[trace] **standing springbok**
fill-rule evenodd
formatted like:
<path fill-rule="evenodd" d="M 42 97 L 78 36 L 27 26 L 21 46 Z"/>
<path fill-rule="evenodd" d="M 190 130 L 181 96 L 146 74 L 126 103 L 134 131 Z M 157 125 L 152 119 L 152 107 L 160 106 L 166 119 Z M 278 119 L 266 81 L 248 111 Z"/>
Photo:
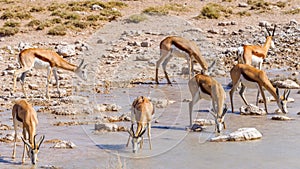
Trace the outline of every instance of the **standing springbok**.
<path fill-rule="evenodd" d="M 16 89 L 16 83 L 17 77 L 21 72 L 22 74 L 20 80 L 25 97 L 28 98 L 24 86 L 26 74 L 30 69 L 35 68 L 37 69 L 46 68 L 48 69 L 47 75 L 46 96 L 49 100 L 50 99 L 49 92 L 49 87 L 50 79 L 52 75 L 52 70 L 56 81 L 56 85 L 59 96 L 60 98 L 59 84 L 56 69 L 59 68 L 70 71 L 74 72 L 76 75 L 85 80 L 87 79 L 86 66 L 87 65 L 83 65 L 84 60 L 77 66 L 70 63 L 65 60 L 59 55 L 55 52 L 51 50 L 46 49 L 34 48 L 31 48 L 21 51 L 18 57 L 19 64 L 22 65 L 20 69 L 15 70 L 14 74 L 13 83 L 14 81 L 13 88 L 14 93 Z"/>
<path fill-rule="evenodd" d="M 168 82 L 168 84 L 171 84 L 171 82 L 166 71 L 166 67 L 168 63 L 173 56 L 174 55 L 173 53 L 175 49 L 182 51 L 187 53 L 186 58 L 188 62 L 189 68 L 189 79 L 191 79 L 191 74 L 193 74 L 193 60 L 196 60 L 201 66 L 203 70 L 202 71 L 204 74 L 208 69 L 208 65 L 206 61 L 202 55 L 196 43 L 194 42 L 181 37 L 175 36 L 169 36 L 162 40 L 160 44 L 160 59 L 157 61 L 156 66 L 156 77 L 155 79 L 157 84 L 159 84 L 158 79 L 158 69 L 161 63 L 164 71 L 165 76 Z"/>
<path fill-rule="evenodd" d="M 241 89 L 239 93 L 241 97 L 246 105 L 249 105 L 246 99 L 245 98 L 244 94 L 246 87 L 253 88 L 257 88 L 258 85 L 260 91 L 262 94 L 263 99 L 266 112 L 268 113 L 267 108 L 267 104 L 265 96 L 263 89 L 263 87 L 275 98 L 278 106 L 284 114 L 288 113 L 287 106 L 287 100 L 290 93 L 290 90 L 285 90 L 282 99 L 279 94 L 278 88 L 275 89 L 269 80 L 265 72 L 261 70 L 255 68 L 249 65 L 245 64 L 237 64 L 231 69 L 230 74 L 232 81 L 233 86 L 230 92 L 230 98 L 232 110 L 234 113 L 233 95 L 236 90 L 240 85 L 241 83 Z"/>
<path fill-rule="evenodd" d="M 275 24 L 274 27 L 272 34 L 269 31 L 266 25 L 265 25 L 268 35 L 266 38 L 266 42 L 262 46 L 254 45 L 245 45 L 242 47 L 238 48 L 238 55 L 240 62 L 240 63 L 245 64 L 251 65 L 261 70 L 263 61 L 267 56 L 268 51 L 270 47 L 275 48 L 275 46 L 273 40 L 272 41 L 275 32 L 276 26 Z M 256 106 L 258 106 L 259 98 L 260 91 L 258 89 L 256 100 Z"/>
<path fill-rule="evenodd" d="M 192 113 L 194 104 L 196 104 L 200 99 L 211 100 L 213 108 L 213 113 L 211 110 L 210 113 L 214 116 L 215 122 L 215 131 L 219 133 L 221 132 L 221 130 L 226 128 L 224 120 L 226 112 L 227 112 L 227 105 L 223 102 L 225 102 L 226 95 L 224 90 L 221 84 L 219 83 L 213 78 L 207 75 L 198 74 L 192 78 L 188 83 L 189 89 L 192 96 L 192 100 L 189 103 L 190 127 L 191 125 L 192 127 Z"/>
<path fill-rule="evenodd" d="M 255 45 L 245 45 L 242 47 L 238 48 L 238 56 L 243 64 L 253 65 L 261 70 L 262 68 L 263 58 L 264 60 L 267 56 L 268 51 L 270 47 L 275 48 L 274 42 L 272 40 L 273 37 L 275 32 L 276 26 L 275 24 L 274 27 L 272 34 L 269 31 L 267 27 L 268 26 L 265 26 L 268 33 L 268 36 L 266 37 L 266 41 L 263 46 Z"/>
<path fill-rule="evenodd" d="M 36 144 L 36 127 L 38 123 L 37 115 L 35 110 L 33 109 L 32 105 L 25 100 L 17 100 L 13 107 L 12 112 L 14 131 L 15 129 L 14 146 L 12 156 L 13 160 L 15 158 L 16 152 L 17 129 L 20 126 L 23 130 L 23 137 L 21 137 L 22 141 L 24 142 L 24 146 L 22 159 L 22 163 L 26 162 L 25 161 L 25 148 L 27 151 L 27 153 L 30 158 L 33 165 L 35 165 L 37 160 L 37 155 L 39 151 L 39 149 L 45 137 L 44 135 L 40 137 L 39 141 Z"/>
<path fill-rule="evenodd" d="M 143 135 L 145 132 L 147 127 L 148 132 L 148 136 L 149 140 L 150 150 L 152 149 L 151 138 L 151 122 L 154 115 L 154 111 L 155 111 L 152 103 L 148 98 L 143 96 L 138 96 L 133 102 L 131 108 L 131 127 L 129 131 L 128 129 L 129 136 L 126 147 L 127 146 L 129 145 L 130 137 L 132 137 L 132 143 L 133 151 L 135 154 L 138 150 L 138 145 L 140 145 L 140 149 L 142 149 L 143 143 Z M 134 130 L 133 126 L 136 121 L 137 124 L 137 128 L 135 133 Z"/>

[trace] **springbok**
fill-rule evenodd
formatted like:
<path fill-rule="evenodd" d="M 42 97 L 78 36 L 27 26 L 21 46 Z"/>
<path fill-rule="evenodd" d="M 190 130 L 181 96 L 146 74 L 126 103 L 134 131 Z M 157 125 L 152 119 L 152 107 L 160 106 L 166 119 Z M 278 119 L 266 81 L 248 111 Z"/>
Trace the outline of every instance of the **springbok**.
<path fill-rule="evenodd" d="M 14 105 L 12 110 L 13 124 L 15 132 L 14 141 L 14 146 L 13 150 L 12 157 L 14 160 L 16 154 L 16 150 L 17 130 L 20 126 L 23 130 L 23 137 L 21 137 L 22 141 L 24 142 L 24 146 L 22 158 L 22 163 L 26 162 L 25 161 L 25 148 L 27 151 L 27 153 L 30 159 L 32 164 L 35 165 L 37 160 L 37 156 L 39 152 L 39 149 L 45 137 L 44 135 L 40 137 L 39 141 L 36 144 L 36 127 L 38 123 L 37 115 L 35 110 L 33 109 L 32 105 L 25 100 L 21 99 L 23 100 L 18 100 Z"/>
<path fill-rule="evenodd" d="M 246 64 L 237 64 L 231 69 L 230 74 L 232 81 L 233 86 L 230 92 L 230 98 L 232 110 L 234 113 L 233 96 L 234 92 L 236 91 L 237 87 L 242 86 L 240 91 L 239 93 L 241 97 L 246 105 L 249 105 L 244 95 L 246 87 L 253 88 L 257 88 L 257 85 L 262 95 L 266 112 L 268 113 L 267 108 L 267 104 L 265 95 L 263 89 L 263 87 L 275 98 L 278 106 L 284 114 L 288 113 L 287 106 L 287 100 L 290 93 L 290 90 L 285 90 L 282 98 L 280 97 L 278 88 L 275 89 L 269 80 L 265 72 L 263 71 Z"/>
<path fill-rule="evenodd" d="M 269 31 L 266 25 L 265 25 L 268 35 L 266 38 L 266 42 L 262 46 L 256 45 L 244 45 L 243 47 L 239 47 L 238 50 L 238 56 L 241 64 L 246 64 L 251 65 L 261 70 L 262 68 L 262 64 L 264 60 L 267 56 L 268 51 L 270 47 L 273 48 L 275 48 L 274 41 L 272 40 L 275 33 L 276 25 L 274 25 L 274 28 L 272 34 Z M 260 93 L 258 89 L 256 100 L 256 106 L 258 106 L 259 99 L 259 95 Z"/>
<path fill-rule="evenodd" d="M 208 69 L 208 65 L 206 61 L 202 55 L 196 43 L 194 42 L 178 36 L 169 36 L 162 40 L 160 44 L 160 59 L 157 61 L 156 66 L 156 75 L 155 80 L 157 84 L 159 84 L 158 79 L 158 69 L 161 63 L 164 71 L 165 76 L 168 82 L 168 84 L 171 84 L 171 82 L 166 71 L 166 67 L 168 63 L 173 56 L 174 55 L 173 53 L 175 49 L 182 51 L 187 53 L 186 58 L 188 62 L 189 70 L 189 79 L 191 79 L 191 74 L 193 74 L 193 60 L 194 60 L 200 64 L 202 68 L 202 73 L 205 74 L 205 73 Z"/>
<path fill-rule="evenodd" d="M 135 154 L 138 150 L 138 145 L 140 145 L 140 149 L 142 149 L 143 143 L 143 135 L 145 132 L 147 127 L 149 142 L 150 150 L 152 149 L 151 138 L 151 122 L 155 111 L 153 105 L 150 100 L 146 97 L 142 96 L 138 96 L 133 102 L 131 108 L 131 127 L 129 131 L 128 129 L 129 136 L 126 147 L 127 146 L 129 145 L 130 137 L 132 137 L 132 143 L 133 151 Z M 136 132 L 134 132 L 134 128 L 133 126 L 135 122 L 137 123 L 137 127 Z"/>
<path fill-rule="evenodd" d="M 221 130 L 226 128 L 224 120 L 226 112 L 227 112 L 227 105 L 223 102 L 225 102 L 226 95 L 224 90 L 221 84 L 219 83 L 213 78 L 207 75 L 198 74 L 189 80 L 188 84 L 190 92 L 192 96 L 192 100 L 189 103 L 190 127 L 191 125 L 192 127 L 192 113 L 194 104 L 195 104 L 201 99 L 210 100 L 212 101 L 213 111 L 209 111 L 213 116 L 215 120 L 215 131 L 219 133 L 221 132 Z"/>
<path fill-rule="evenodd" d="M 83 59 L 79 66 L 74 65 L 68 62 L 55 52 L 51 50 L 46 49 L 34 48 L 30 48 L 21 51 L 18 57 L 19 64 L 22 65 L 20 69 L 15 70 L 14 74 L 13 83 L 14 81 L 13 88 L 14 93 L 16 90 L 16 83 L 17 77 L 21 72 L 22 74 L 20 80 L 25 97 L 28 98 L 25 89 L 24 85 L 25 81 L 26 73 L 33 68 L 39 69 L 44 68 L 42 69 L 47 68 L 48 70 L 47 75 L 46 96 L 49 100 L 50 99 L 49 92 L 49 87 L 50 79 L 52 75 L 52 70 L 56 81 L 56 85 L 59 96 L 60 98 L 59 84 L 57 74 L 57 68 L 59 68 L 73 72 L 82 79 L 86 80 L 87 78 L 86 65 L 83 65 L 84 61 Z"/>
<path fill-rule="evenodd" d="M 242 64 L 254 65 L 252 66 L 259 68 L 261 71 L 263 61 L 267 56 L 268 51 L 270 47 L 275 48 L 275 46 L 273 40 L 272 41 L 275 32 L 276 26 L 275 24 L 274 27 L 272 34 L 271 34 L 266 25 L 266 29 L 268 33 L 268 36 L 266 37 L 266 41 L 263 46 L 255 45 L 244 45 L 243 47 L 239 47 L 238 50 L 238 56 L 240 59 Z"/>

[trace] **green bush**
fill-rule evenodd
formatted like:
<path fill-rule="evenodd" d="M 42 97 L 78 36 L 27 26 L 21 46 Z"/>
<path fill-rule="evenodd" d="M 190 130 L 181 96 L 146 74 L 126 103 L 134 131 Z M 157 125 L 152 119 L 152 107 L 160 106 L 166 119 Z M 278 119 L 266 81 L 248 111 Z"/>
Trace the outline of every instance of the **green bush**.
<path fill-rule="evenodd" d="M 248 0 L 247 3 L 252 6 L 249 8 L 252 10 L 262 10 L 269 9 L 269 7 L 270 3 L 266 2 L 263 0 Z"/>
<path fill-rule="evenodd" d="M 144 9 L 142 12 L 149 15 L 167 15 L 169 13 L 167 9 L 162 7 L 151 7 Z"/>
<path fill-rule="evenodd" d="M 143 21 L 147 19 L 147 17 L 145 15 L 141 14 L 134 14 L 136 15 L 131 15 L 127 20 L 127 22 L 132 23 L 138 23 Z"/>
<path fill-rule="evenodd" d="M 56 26 L 48 31 L 48 34 L 51 35 L 58 36 L 62 36 L 66 35 L 66 28 L 64 26 L 60 25 L 58 26 Z"/>
<path fill-rule="evenodd" d="M 4 23 L 4 27 L 12 27 L 10 28 L 20 27 L 20 24 L 21 23 L 12 21 L 8 21 Z"/>
<path fill-rule="evenodd" d="M 42 22 L 39 20 L 36 19 L 31 21 L 27 24 L 27 26 L 32 27 L 41 25 Z"/>
<path fill-rule="evenodd" d="M 14 18 L 14 14 L 10 11 L 6 11 L 1 15 L 0 19 L 7 20 L 5 19 L 10 19 Z"/>
<path fill-rule="evenodd" d="M 21 12 L 17 12 L 15 16 L 16 18 L 23 19 L 28 19 L 32 18 L 31 14 L 28 12 L 23 11 Z"/>
<path fill-rule="evenodd" d="M 217 19 L 221 17 L 222 16 L 229 17 L 233 12 L 231 8 L 227 8 L 222 6 L 218 4 L 213 3 L 209 3 L 202 8 L 200 14 L 195 18 L 202 18 L 213 19 Z"/>
<path fill-rule="evenodd" d="M 296 8 L 298 9 L 294 9 L 287 11 L 283 12 L 286 14 L 290 14 L 295 15 L 300 13 L 300 8 Z"/>
<path fill-rule="evenodd" d="M 45 10 L 45 8 L 38 6 L 34 6 L 36 7 L 32 7 L 29 11 L 30 12 L 41 12 Z"/>
<path fill-rule="evenodd" d="M 12 36 L 18 33 L 19 31 L 19 29 L 15 27 L 16 28 L 7 27 L 4 27 L 0 28 L 0 36 Z"/>

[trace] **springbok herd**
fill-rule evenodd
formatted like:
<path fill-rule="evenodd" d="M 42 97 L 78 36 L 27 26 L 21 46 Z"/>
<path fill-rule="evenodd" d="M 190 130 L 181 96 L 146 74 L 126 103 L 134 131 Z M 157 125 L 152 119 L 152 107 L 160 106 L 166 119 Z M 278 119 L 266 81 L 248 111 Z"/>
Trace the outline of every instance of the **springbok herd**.
<path fill-rule="evenodd" d="M 208 75 L 212 66 L 209 67 L 204 57 L 202 56 L 198 47 L 194 42 L 178 36 L 169 36 L 162 40 L 160 44 L 160 58 L 157 62 L 155 80 L 157 84 L 159 83 L 158 72 L 161 62 L 168 84 L 171 84 L 166 68 L 168 63 L 173 56 L 173 50 L 179 50 L 185 52 L 189 67 L 189 78 L 188 85 L 192 98 L 189 105 L 190 128 L 192 125 L 192 118 L 193 106 L 201 99 L 212 100 L 212 109 L 210 112 L 213 116 L 215 120 L 215 132 L 220 133 L 225 127 L 225 123 L 224 118 L 228 108 L 225 102 L 226 94 L 221 84 L 215 79 Z M 259 88 L 257 96 L 257 101 L 260 92 L 263 98 L 265 109 L 267 113 L 267 103 L 263 88 L 265 88 L 276 100 L 278 106 L 283 113 L 288 113 L 287 106 L 287 99 L 291 90 L 285 90 L 282 97 L 279 94 L 279 90 L 272 85 L 265 72 L 261 70 L 263 60 L 267 57 L 268 49 L 275 44 L 272 41 L 276 28 L 275 24 L 272 35 L 267 28 L 268 35 L 265 42 L 262 46 L 252 45 L 245 45 L 238 48 L 238 64 L 234 65 L 230 72 L 233 88 L 229 91 L 232 112 L 234 112 L 233 94 L 240 86 L 239 93 L 245 104 L 249 105 L 244 95 L 246 88 Z M 56 82 L 57 90 L 60 96 L 58 79 L 57 74 L 57 68 L 72 71 L 82 79 L 87 79 L 86 66 L 83 60 L 78 67 L 70 63 L 65 60 L 55 52 L 50 50 L 35 48 L 30 48 L 20 52 L 18 59 L 21 68 L 14 71 L 13 86 L 13 90 L 16 91 L 16 79 L 21 74 L 20 81 L 24 95 L 27 98 L 26 92 L 24 86 L 26 73 L 33 68 L 47 68 L 48 72 L 47 77 L 47 83 L 46 96 L 49 100 L 49 81 L 53 72 Z M 37 115 L 31 104 L 26 101 L 26 99 L 17 100 L 12 109 L 13 124 L 15 131 L 15 140 L 12 158 L 15 158 L 15 154 L 17 134 L 17 126 L 23 127 L 23 136 L 21 137 L 24 143 L 24 147 L 22 159 L 23 164 L 25 161 L 25 148 L 31 160 L 32 164 L 36 163 L 39 148 L 46 136 L 41 136 L 38 142 L 36 142 L 36 127 L 38 123 Z M 143 135 L 147 128 L 150 148 L 152 148 L 151 139 L 151 122 L 155 111 L 152 103 L 146 96 L 139 96 L 133 102 L 131 108 L 131 127 L 128 131 L 129 135 L 127 147 L 131 138 L 133 152 L 137 152 L 138 147 L 142 148 L 143 142 Z M 192 77 L 193 73 L 193 62 L 195 61 L 200 64 L 202 68 L 201 73 Z M 134 132 L 134 124 L 137 123 L 137 128 Z"/>

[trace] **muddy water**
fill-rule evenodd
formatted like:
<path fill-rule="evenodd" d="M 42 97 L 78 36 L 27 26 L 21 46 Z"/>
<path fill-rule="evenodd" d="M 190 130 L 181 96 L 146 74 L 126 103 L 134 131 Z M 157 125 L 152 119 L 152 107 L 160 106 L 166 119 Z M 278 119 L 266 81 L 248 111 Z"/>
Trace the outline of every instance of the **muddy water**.
<path fill-rule="evenodd" d="M 39 168 L 47 166 L 54 166 L 60 168 L 119 168 L 121 165 L 124 168 L 297 168 L 300 164 L 298 160 L 299 148 L 300 130 L 299 117 L 296 115 L 300 107 L 297 100 L 300 100 L 300 95 L 296 94 L 297 90 L 292 90 L 290 97 L 294 98 L 296 102 L 288 104 L 289 116 L 296 119 L 292 121 L 274 121 L 270 120 L 271 115 L 263 116 L 241 116 L 235 113 L 229 112 L 226 116 L 227 129 L 223 133 L 228 133 L 242 127 L 254 127 L 261 131 L 263 135 L 262 139 L 253 141 L 243 142 L 232 142 L 220 143 L 208 142 L 207 140 L 215 135 L 213 126 L 207 128 L 202 132 L 186 132 L 185 127 L 189 124 L 188 107 L 188 102 L 182 102 L 186 99 L 190 99 L 190 95 L 185 79 L 180 81 L 172 86 L 166 85 L 137 85 L 132 88 L 123 88 L 113 89 L 110 94 L 96 96 L 94 102 L 101 103 L 116 103 L 122 107 L 121 112 L 128 112 L 132 101 L 137 95 L 144 95 L 155 98 L 164 98 L 176 101 L 165 108 L 157 108 L 155 118 L 159 123 L 153 123 L 152 130 L 152 141 L 153 149 L 149 150 L 147 135 L 143 149 L 136 154 L 132 153 L 131 146 L 125 147 L 129 135 L 125 132 L 99 133 L 94 133 L 94 125 L 70 126 L 61 126 L 59 127 L 51 125 L 59 121 L 83 121 L 100 115 L 95 112 L 89 115 L 77 116 L 56 116 L 44 113 L 38 113 L 40 122 L 38 129 L 38 135 L 45 134 L 47 140 L 54 139 L 69 140 L 73 142 L 78 146 L 74 149 L 53 149 L 51 143 L 44 143 L 41 148 L 38 165 L 34 168 Z M 12 151 L 12 143 L 0 143 L 0 168 L 32 168 L 28 159 L 24 165 L 20 165 L 22 148 L 21 146 L 17 146 L 17 157 L 14 161 L 10 158 Z M 194 108 L 193 117 L 213 119 L 207 111 L 211 103 L 202 99 Z M 5 124 L 12 125 L 10 117 L 10 111 L 1 112 L 1 122 Z M 256 90 L 249 89 L 246 96 L 251 103 L 255 103 Z M 242 100 L 236 92 L 234 101 L 236 112 L 242 104 Z M 269 112 L 273 112 L 277 108 L 276 103 L 273 102 L 268 104 Z M 228 79 L 218 79 L 224 86 L 228 83 Z M 118 125 L 130 126 L 130 122 L 123 122 Z M 229 104 L 229 95 L 226 100 Z M 13 133 L 11 129 L 8 133 Z M 262 103 L 259 107 L 263 107 Z M 22 145 L 20 141 L 18 145 Z"/>

